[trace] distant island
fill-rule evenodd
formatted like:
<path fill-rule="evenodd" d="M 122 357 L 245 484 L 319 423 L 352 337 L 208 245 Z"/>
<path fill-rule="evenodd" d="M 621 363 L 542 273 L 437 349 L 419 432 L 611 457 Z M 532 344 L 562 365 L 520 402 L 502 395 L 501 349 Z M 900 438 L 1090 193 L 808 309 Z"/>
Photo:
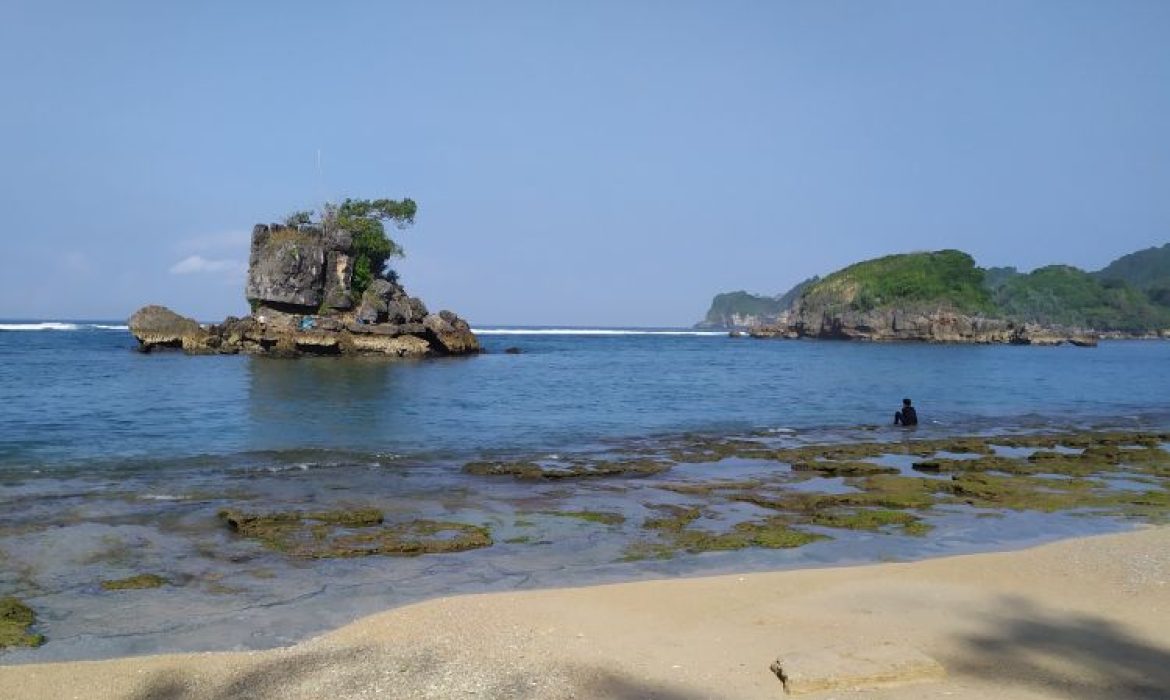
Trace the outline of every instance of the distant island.
<path fill-rule="evenodd" d="M 1153 337 L 1170 335 L 1170 244 L 1124 255 L 1096 273 L 1064 265 L 1051 265 L 1024 274 L 1011 267 L 981 269 L 969 254 L 956 250 L 898 254 L 856 263 L 826 276 L 807 279 L 786 293 L 773 297 L 737 292 L 718 294 L 698 328 L 744 330 L 756 337 L 814 338 L 951 342 L 1039 344 L 1073 343 L 1091 345 L 1100 337 Z"/>
<path fill-rule="evenodd" d="M 345 200 L 339 205 L 326 204 L 319 217 L 311 211 L 296 211 L 282 223 L 258 224 L 253 228 L 245 294 L 252 312 L 244 318 L 229 317 L 219 324 L 203 325 L 161 306 L 145 306 L 130 316 L 129 327 L 144 352 L 162 348 L 177 348 L 192 354 L 245 353 L 292 357 L 302 355 L 375 355 L 401 357 L 473 354 L 481 349 L 468 324 L 451 311 L 429 312 L 422 300 L 408 295 L 387 261 L 402 254 L 402 248 L 386 234 L 384 222 L 403 228 L 414 223 L 416 203 L 409 199 Z"/>

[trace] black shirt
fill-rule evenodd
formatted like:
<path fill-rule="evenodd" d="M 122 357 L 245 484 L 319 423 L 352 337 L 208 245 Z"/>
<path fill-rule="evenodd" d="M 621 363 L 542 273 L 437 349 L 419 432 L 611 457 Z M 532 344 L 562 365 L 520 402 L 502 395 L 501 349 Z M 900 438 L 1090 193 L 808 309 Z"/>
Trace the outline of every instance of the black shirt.
<path fill-rule="evenodd" d="M 909 406 L 905 406 L 902 410 L 896 414 L 896 423 L 900 423 L 903 425 L 917 425 L 918 421 L 915 407 Z"/>

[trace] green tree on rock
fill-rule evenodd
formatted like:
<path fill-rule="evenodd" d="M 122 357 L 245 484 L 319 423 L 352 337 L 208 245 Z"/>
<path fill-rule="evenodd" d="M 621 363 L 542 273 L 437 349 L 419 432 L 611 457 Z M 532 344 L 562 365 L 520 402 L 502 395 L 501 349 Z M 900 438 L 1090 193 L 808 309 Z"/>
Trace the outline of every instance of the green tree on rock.
<path fill-rule="evenodd" d="M 344 229 L 352 235 L 354 257 L 351 289 L 359 296 L 374 279 L 387 276 L 387 263 L 392 257 L 403 257 L 403 249 L 386 234 L 385 222 L 390 222 L 400 231 L 413 224 L 417 206 L 410 197 L 399 200 L 386 199 L 364 200 L 346 198 L 340 205 L 326 205 L 323 220 L 327 229 Z"/>

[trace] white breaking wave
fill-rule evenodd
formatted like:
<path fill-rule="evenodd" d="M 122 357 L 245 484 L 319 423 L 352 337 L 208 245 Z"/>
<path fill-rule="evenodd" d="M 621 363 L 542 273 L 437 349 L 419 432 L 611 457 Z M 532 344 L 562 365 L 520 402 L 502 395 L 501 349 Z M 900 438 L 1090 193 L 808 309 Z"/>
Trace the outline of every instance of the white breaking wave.
<path fill-rule="evenodd" d="M 713 331 L 665 330 L 596 329 L 560 328 L 528 329 L 502 328 L 488 328 L 484 329 L 472 329 L 473 333 L 480 335 L 567 335 L 610 336 L 648 335 L 680 336 L 726 336 L 727 332 Z"/>
<path fill-rule="evenodd" d="M 42 322 L 38 323 L 12 323 L 0 324 L 0 331 L 43 331 L 47 330 L 60 331 L 72 331 L 79 330 L 80 326 L 71 323 L 51 322 Z"/>
<path fill-rule="evenodd" d="M 129 330 L 127 325 L 83 324 L 60 322 L 34 322 L 32 323 L 0 323 L 0 331 L 68 331 L 91 330 Z"/>

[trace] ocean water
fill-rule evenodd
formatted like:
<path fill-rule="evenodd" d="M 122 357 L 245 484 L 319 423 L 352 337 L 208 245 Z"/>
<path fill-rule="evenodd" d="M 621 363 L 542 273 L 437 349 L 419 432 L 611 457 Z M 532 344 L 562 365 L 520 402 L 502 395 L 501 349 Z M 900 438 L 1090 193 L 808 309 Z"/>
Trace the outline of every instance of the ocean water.
<path fill-rule="evenodd" d="M 782 443 L 901 438 L 889 423 L 903 396 L 913 397 L 921 419 L 917 437 L 1090 427 L 1170 429 L 1170 341 L 1105 342 L 1094 349 L 763 341 L 681 330 L 480 328 L 483 356 L 412 362 L 326 358 L 283 360 L 242 356 L 142 355 L 121 322 L 0 322 L 0 595 L 19 595 L 38 611 L 45 647 L 0 653 L 0 663 L 205 649 L 264 648 L 293 642 L 371 612 L 437 595 L 655 577 L 905 559 L 1008 547 L 1132 526 L 1116 519 L 1024 513 L 938 513 L 929 539 L 877 533 L 835 533 L 833 539 L 795 550 L 748 550 L 677 557 L 668 561 L 623 562 L 622 551 L 652 508 L 683 501 L 651 479 L 614 478 L 545 483 L 472 476 L 460 471 L 466 461 L 487 458 L 567 459 L 592 454 L 648 453 L 686 435 L 770 435 Z M 293 560 L 232 536 L 215 514 L 224 507 L 256 511 L 374 506 L 393 519 L 434 518 L 489 526 L 496 545 L 461 554 L 316 560 Z M 775 472 L 776 464 L 733 459 L 672 468 L 673 479 L 753 478 Z M 100 588 L 100 580 L 156 572 L 170 583 L 156 590 L 111 593 Z M 608 526 L 548 515 L 556 511 L 589 509 L 621 513 L 629 525 Z M 800 488 L 841 489 L 844 484 L 824 480 Z M 745 515 L 729 510 L 713 516 L 727 524 Z"/>
<path fill-rule="evenodd" d="M 720 333 L 565 330 L 483 329 L 485 356 L 397 363 L 376 359 L 307 358 L 293 361 L 237 356 L 189 357 L 175 353 L 138 354 L 124 325 L 109 324 L 0 324 L 0 470 L 77 468 L 87 472 L 137 459 L 154 471 L 182 458 L 212 455 L 229 459 L 248 452 L 317 449 L 407 455 L 464 456 L 486 452 L 580 447 L 602 439 L 688 431 L 735 431 L 770 427 L 817 429 L 888 423 L 903 396 L 912 396 L 924 423 L 941 430 L 964 431 L 999 426 L 1062 426 L 1107 423 L 1162 425 L 1170 411 L 1170 342 L 1107 342 L 1094 349 L 736 340 Z M 508 347 L 519 347 L 521 355 L 503 354 Z"/>

